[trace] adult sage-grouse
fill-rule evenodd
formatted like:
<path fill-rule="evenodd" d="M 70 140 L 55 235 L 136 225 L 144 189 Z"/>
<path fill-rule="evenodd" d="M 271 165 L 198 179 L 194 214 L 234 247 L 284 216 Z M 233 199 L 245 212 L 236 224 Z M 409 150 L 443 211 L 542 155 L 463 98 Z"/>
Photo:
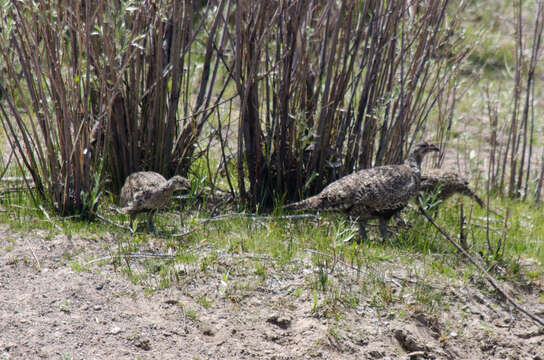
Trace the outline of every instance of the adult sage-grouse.
<path fill-rule="evenodd" d="M 358 171 L 348 175 L 328 185 L 319 194 L 298 202 L 287 205 L 283 209 L 292 210 L 309 210 L 338 211 L 357 219 L 361 238 L 366 239 L 366 223 L 369 219 L 378 218 L 379 224 L 382 237 L 387 238 L 387 223 L 391 217 L 403 209 L 414 196 L 418 193 L 420 184 L 420 169 L 423 158 L 428 152 L 439 151 L 438 147 L 425 141 L 416 145 L 413 151 L 401 165 L 387 165 Z"/>
<path fill-rule="evenodd" d="M 134 219 L 138 213 L 148 212 L 148 227 L 150 232 L 154 231 L 153 217 L 156 210 L 168 203 L 174 191 L 181 190 L 190 189 L 190 184 L 188 180 L 181 176 L 175 176 L 168 180 L 156 172 L 147 171 L 145 172 L 137 172 L 133 173 L 127 177 L 121 191 L 120 198 L 121 212 L 125 213 L 130 215 L 130 227 L 132 228 Z"/>
<path fill-rule="evenodd" d="M 430 193 L 438 190 L 437 195 L 438 199 L 445 200 L 453 195 L 457 193 L 465 195 L 473 199 L 480 207 L 485 208 L 484 203 L 481 198 L 470 189 L 469 186 L 468 180 L 457 173 L 452 171 L 446 171 L 438 169 L 431 169 L 422 174 L 421 177 L 420 191 Z"/>

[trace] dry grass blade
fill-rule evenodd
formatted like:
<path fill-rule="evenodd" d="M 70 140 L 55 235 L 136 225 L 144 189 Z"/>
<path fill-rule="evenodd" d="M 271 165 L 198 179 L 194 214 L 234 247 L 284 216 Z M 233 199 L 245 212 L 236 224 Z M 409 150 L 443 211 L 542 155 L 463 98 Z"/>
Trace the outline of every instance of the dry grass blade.
<path fill-rule="evenodd" d="M 48 222 L 50 222 L 56 229 L 62 233 L 64 233 L 64 231 L 57 223 L 53 221 L 43 206 L 40 205 L 39 208 L 42 212 L 46 218 Z"/>

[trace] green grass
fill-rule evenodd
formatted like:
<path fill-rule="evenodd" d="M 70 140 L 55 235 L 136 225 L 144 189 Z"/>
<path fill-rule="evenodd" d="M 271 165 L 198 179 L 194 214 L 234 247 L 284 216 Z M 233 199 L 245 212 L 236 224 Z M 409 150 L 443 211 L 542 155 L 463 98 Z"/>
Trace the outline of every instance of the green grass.
<path fill-rule="evenodd" d="M 515 63 L 515 54 L 516 48 L 513 35 L 515 30 L 513 1 L 508 0 L 495 0 L 489 1 L 470 2 L 464 17 L 463 26 L 465 40 L 472 45 L 473 49 L 468 60 L 469 65 L 478 71 L 482 68 L 485 76 L 493 79 L 508 77 L 508 73 Z M 525 36 L 532 35 L 537 6 L 535 1 L 523 1 L 523 31 Z"/>
<path fill-rule="evenodd" d="M 143 285 L 148 293 L 174 286 L 183 289 L 202 278 L 218 279 L 218 291 L 215 295 L 195 294 L 195 300 L 205 309 L 212 307 L 218 296 L 235 303 L 242 301 L 245 296 L 277 279 L 286 279 L 292 276 L 303 276 L 304 282 L 291 291 L 291 299 L 305 299 L 312 304 L 314 316 L 340 320 L 346 308 L 355 308 L 366 302 L 380 311 L 403 304 L 434 314 L 449 305 L 442 284 L 454 281 L 468 282 L 478 271 L 471 265 L 412 206 L 401 214 L 410 227 L 397 229 L 388 241 L 382 242 L 375 227 L 371 227 L 371 240 L 357 245 L 353 240 L 358 237 L 357 226 L 344 217 L 324 214 L 318 218 L 284 219 L 280 210 L 277 216 L 259 217 L 233 216 L 214 221 L 201 222 L 197 219 L 208 217 L 206 213 L 193 210 L 184 214 L 184 230 L 180 227 L 175 200 L 170 211 L 156 214 L 157 233 L 138 232 L 134 234 L 103 222 L 53 217 L 49 221 L 40 210 L 33 209 L 23 195 L 0 205 L 9 206 L 17 205 L 17 211 L 0 213 L 0 221 L 8 223 L 13 230 L 23 233 L 44 229 L 50 238 L 62 232 L 83 237 L 97 244 L 103 249 L 104 259 L 90 265 L 84 249 L 78 249 L 65 260 L 75 272 L 91 271 L 109 262 L 132 283 Z M 497 277 L 522 284 L 540 280 L 544 272 L 544 213 L 532 203 L 502 198 L 491 198 L 491 208 L 503 215 L 490 217 L 489 244 L 486 235 L 486 213 L 468 200 L 455 197 L 430 210 L 439 224 L 455 238 L 459 233 L 459 201 L 464 201 L 466 220 L 465 230 L 470 251 Z M 117 223 L 128 223 L 127 217 L 108 210 L 111 203 L 106 202 L 99 207 L 102 214 Z M 407 271 L 409 277 L 394 278 L 390 277 L 399 266 Z M 175 239 L 171 235 L 190 228 L 192 233 L 181 239 Z M 148 253 L 170 254 L 166 258 L 133 256 Z M 9 238 L 6 253 L 16 240 Z M 534 265 L 524 266 L 532 260 Z"/>
<path fill-rule="evenodd" d="M 210 208 L 207 198 L 212 183 L 223 189 L 230 188 L 224 175 L 214 178 L 219 162 L 215 154 L 210 160 L 203 157 L 196 160 L 190 170 L 191 189 L 187 198 L 180 202 L 172 201 L 170 210 L 155 214 L 156 234 L 148 234 L 144 215 L 137 219 L 138 231 L 134 234 L 98 220 L 92 221 L 76 217 L 60 218 L 50 213 L 51 220 L 32 202 L 29 194 L 23 191 L 3 194 L 0 200 L 0 222 L 8 224 L 13 231 L 24 234 L 40 230 L 46 241 L 61 233 L 83 237 L 99 245 L 103 259 L 95 263 L 81 248 L 62 259 L 76 272 L 88 272 L 109 263 L 130 282 L 143 286 L 148 294 L 171 287 L 181 288 L 195 299 L 198 310 L 179 304 L 186 318 L 198 322 L 198 311 L 206 311 L 224 299 L 236 305 L 250 294 L 275 282 L 297 276 L 302 278 L 286 297 L 286 302 L 307 301 L 314 317 L 341 321 L 347 309 L 368 305 L 381 314 L 394 307 L 398 317 L 417 311 L 436 314 L 450 306 L 445 287 L 450 283 L 473 283 L 479 272 L 414 208 L 408 209 L 401 214 L 411 228 L 399 229 L 386 243 L 380 240 L 374 227 L 370 229 L 372 240 L 355 245 L 358 234 L 356 225 L 341 216 L 323 214 L 319 219 L 283 219 L 281 210 L 266 218 L 228 217 L 218 221 L 202 222 L 197 219 L 211 217 L 205 210 Z M 512 16 L 511 1 L 471 2 L 466 18 L 464 38 L 474 46 L 466 65 L 468 72 L 475 71 L 480 75 L 475 79 L 468 75 L 459 81 L 464 94 L 457 103 L 449 152 L 457 152 L 474 180 L 485 177 L 483 160 L 488 158 L 487 139 L 489 128 L 485 90 L 489 86 L 493 103 L 498 103 L 499 128 L 510 120 L 515 46 L 512 23 L 504 19 Z M 520 285 L 538 283 L 544 277 L 544 212 L 531 201 L 524 202 L 502 197 L 492 197 L 490 206 L 502 216 L 491 215 L 488 223 L 485 211 L 464 198 L 465 232 L 470 253 L 496 277 Z M 453 198 L 430 210 L 439 225 L 455 238 L 459 236 L 459 196 Z M 116 223 L 128 226 L 128 217 L 109 210 L 115 200 L 105 192 L 98 208 L 99 213 Z M 215 281 L 217 290 L 214 294 L 191 293 L 191 286 L 200 282 Z M 541 146 L 539 116 L 544 107 L 538 100 L 535 104 L 536 121 L 535 146 Z M 12 252 L 17 239 L 8 238 L 2 249 L 6 253 Z M 12 165 L 6 176 L 24 176 L 24 172 Z M 334 338 L 342 337 L 333 323 L 327 329 Z M 169 254 L 165 258 L 133 256 L 148 253 Z M 9 261 L 32 263 L 29 257 L 14 258 Z M 194 232 L 180 239 L 173 236 L 187 230 Z M 227 165 L 231 174 L 236 174 L 235 161 Z M 69 301 L 59 306 L 62 311 L 69 312 Z M 532 26 L 531 11 L 525 8 L 525 13 Z M 540 98 L 542 90 L 537 86 L 535 98 Z M 232 185 L 237 188 L 237 176 L 232 176 Z M 540 61 L 536 74 L 541 74 L 543 65 Z M 397 277 L 398 269 L 403 269 L 406 273 Z M 183 224 L 180 223 L 179 211 L 183 212 Z M 530 33 L 531 27 L 526 25 L 525 31 Z M 197 68 L 190 70 L 197 76 Z"/>

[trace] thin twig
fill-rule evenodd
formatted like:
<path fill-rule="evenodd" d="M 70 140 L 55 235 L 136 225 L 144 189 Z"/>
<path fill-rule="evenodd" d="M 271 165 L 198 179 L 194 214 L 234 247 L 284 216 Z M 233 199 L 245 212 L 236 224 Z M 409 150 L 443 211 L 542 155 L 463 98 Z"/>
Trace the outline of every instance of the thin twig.
<path fill-rule="evenodd" d="M 263 220 L 267 220 L 282 219 L 280 220 L 289 219 L 305 219 L 303 218 L 314 219 L 319 218 L 319 216 L 314 214 L 301 214 L 293 215 L 271 216 L 260 216 L 251 214 L 239 213 L 229 213 L 227 214 L 222 214 L 214 217 L 208 218 L 200 218 L 194 219 L 196 222 L 201 223 L 214 222 L 237 217 L 244 218 L 257 221 Z"/>
<path fill-rule="evenodd" d="M 133 258 L 162 258 L 171 259 L 175 258 L 175 254 L 160 253 L 140 252 L 130 252 L 123 254 L 123 256 Z"/>
<path fill-rule="evenodd" d="M 37 210 L 33 207 L 23 206 L 16 204 L 11 204 L 10 207 L 12 208 L 16 208 L 29 211 L 34 211 Z"/>
<path fill-rule="evenodd" d="M 537 323 L 542 326 L 544 326 L 544 321 L 537 316 L 533 314 L 526 310 L 520 305 L 500 287 L 495 278 L 486 271 L 483 266 L 478 263 L 473 257 L 469 255 L 467 251 L 462 247 L 445 231 L 439 226 L 420 204 L 419 210 L 436 229 L 451 243 L 473 264 L 474 264 L 487 279 L 495 289 L 501 293 L 513 306 Z"/>
<path fill-rule="evenodd" d="M 114 226 L 130 231 L 132 233 L 134 233 L 134 230 L 129 227 L 116 223 L 104 217 L 97 213 L 95 213 L 95 216 L 102 221 Z"/>
<path fill-rule="evenodd" d="M 195 230 L 190 230 L 180 233 L 170 235 L 171 237 L 178 238 L 184 237 L 190 234 L 195 232 Z"/>
<path fill-rule="evenodd" d="M 127 213 L 122 212 L 120 208 L 114 206 L 110 206 L 110 210 L 117 212 L 119 214 L 127 215 L 125 214 Z"/>
<path fill-rule="evenodd" d="M 227 102 L 232 100 L 237 97 L 238 97 L 238 94 L 236 94 L 228 98 L 218 102 L 213 105 L 184 117 L 181 118 L 180 121 L 185 121 L 183 120 L 189 119 L 208 111 L 213 109 Z"/>
<path fill-rule="evenodd" d="M 94 259 L 84 264 L 84 266 L 87 266 L 92 264 L 98 262 L 114 258 L 115 257 L 111 255 L 109 256 L 102 257 L 100 258 Z"/>
<path fill-rule="evenodd" d="M 112 225 L 129 231 L 132 233 L 136 232 L 132 228 L 116 223 L 104 217 L 97 213 L 94 214 L 100 219 L 100 220 Z M 169 235 L 177 238 L 186 236 L 194 232 L 196 230 L 189 230 L 182 233 L 180 233 Z M 119 209 L 115 207 L 111 206 L 110 205 L 110 209 L 120 214 L 125 214 Z"/>
<path fill-rule="evenodd" d="M 110 255 L 94 259 L 84 264 L 86 266 L 98 262 L 110 259 L 121 258 L 119 257 L 130 258 L 156 258 L 171 259 L 175 258 L 175 254 L 157 253 L 142 253 L 132 252 L 124 253 L 120 252 L 114 255 Z M 198 251 L 207 246 L 206 244 L 201 244 L 203 245 L 193 247 L 189 250 L 194 253 Z"/>
<path fill-rule="evenodd" d="M 8 193 L 23 191 L 28 190 L 29 188 L 25 186 L 10 186 L 12 187 L 1 188 L 0 191 L 0 195 L 2 195 Z M 34 188 L 34 184 L 33 186 L 32 184 L 30 188 Z"/>
<path fill-rule="evenodd" d="M 272 216 L 266 217 L 261 217 L 264 219 L 268 218 L 273 219 L 285 219 L 289 220 L 294 219 L 316 219 L 321 217 L 317 214 L 297 214 L 295 215 L 289 215 L 275 216 L 277 217 Z"/>
<path fill-rule="evenodd" d="M 33 182 L 33 179 L 29 177 L 2 177 L 0 181 L 3 182 Z"/>
<path fill-rule="evenodd" d="M 11 149 L 8 160 L 6 163 L 6 164 L 3 169 L 1 174 L 0 175 L 0 182 L 3 179 L 11 163 L 15 149 L 12 146 Z"/>
<path fill-rule="evenodd" d="M 159 253 L 126 253 L 121 255 L 123 256 L 122 257 L 134 259 L 149 258 L 171 259 L 175 259 L 175 255 L 171 254 Z M 84 266 L 90 265 L 94 263 L 106 260 L 113 259 L 118 257 L 118 255 L 111 255 L 107 256 L 94 259 L 84 264 Z"/>

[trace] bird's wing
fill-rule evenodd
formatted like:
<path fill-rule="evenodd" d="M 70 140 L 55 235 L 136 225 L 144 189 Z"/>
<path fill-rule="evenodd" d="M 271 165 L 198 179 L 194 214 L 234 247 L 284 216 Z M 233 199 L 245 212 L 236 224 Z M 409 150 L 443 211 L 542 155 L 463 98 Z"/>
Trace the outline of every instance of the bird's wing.
<path fill-rule="evenodd" d="M 153 196 L 153 191 L 147 189 L 136 191 L 133 195 L 132 200 L 129 201 L 125 207 L 131 211 L 143 211 L 148 210 L 153 208 L 149 206 L 150 200 Z"/>
<path fill-rule="evenodd" d="M 152 191 L 157 188 L 166 183 L 166 179 L 161 175 L 157 173 L 153 172 L 136 172 L 128 176 L 121 190 L 120 197 L 120 206 L 127 206 L 129 202 L 133 201 L 136 198 L 142 195 L 137 193 L 144 191 Z"/>
<path fill-rule="evenodd" d="M 347 208 L 354 205 L 363 204 L 376 210 L 394 209 L 405 205 L 412 197 L 416 193 L 418 186 L 418 180 L 417 175 L 410 167 L 402 165 L 395 166 L 383 166 L 359 171 L 344 177 L 326 187 L 320 194 L 326 207 L 333 208 Z"/>

